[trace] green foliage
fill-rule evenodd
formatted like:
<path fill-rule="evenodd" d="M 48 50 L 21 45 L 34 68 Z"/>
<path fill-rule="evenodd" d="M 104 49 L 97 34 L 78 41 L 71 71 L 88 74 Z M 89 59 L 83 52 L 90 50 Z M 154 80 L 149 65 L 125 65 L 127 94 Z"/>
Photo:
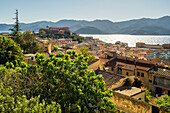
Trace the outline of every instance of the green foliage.
<path fill-rule="evenodd" d="M 145 100 L 146 102 L 150 102 L 151 98 L 152 100 L 151 92 L 147 89 L 145 87 Z"/>
<path fill-rule="evenodd" d="M 16 13 L 14 14 L 16 14 L 16 18 L 13 19 L 17 20 L 15 22 L 15 24 L 12 29 L 8 29 L 12 31 L 12 35 L 14 36 L 18 35 L 16 34 L 20 32 L 18 31 L 21 31 L 19 23 L 18 14 L 18 9 L 16 9 Z"/>
<path fill-rule="evenodd" d="M 12 40 L 3 36 L 0 36 L 0 64 L 3 64 L 4 65 L 8 62 L 14 63 L 15 62 L 21 62 L 23 58 L 23 54 L 21 49 L 19 45 L 18 45 Z"/>
<path fill-rule="evenodd" d="M 40 96 L 32 98 L 28 100 L 27 100 L 25 95 L 24 97 L 24 95 L 20 97 L 18 95 L 15 99 L 13 96 L 13 91 L 11 87 L 5 87 L 1 82 L 0 84 L 0 111 L 3 113 L 9 112 L 12 113 L 24 113 L 22 112 L 31 113 L 46 113 L 44 112 L 49 113 L 54 113 L 58 112 L 56 113 L 61 113 L 60 105 L 55 103 L 56 102 L 51 102 L 51 104 L 46 104 L 44 100 L 42 101 L 44 102 L 40 103 Z"/>
<path fill-rule="evenodd" d="M 53 45 L 54 51 L 58 51 L 58 47 L 54 45 L 54 47 Z"/>
<path fill-rule="evenodd" d="M 84 41 L 85 40 L 84 37 L 80 36 L 79 37 L 73 36 L 68 36 L 68 38 L 72 38 L 73 41 L 78 41 L 78 43 L 80 43 Z"/>
<path fill-rule="evenodd" d="M 170 96 L 166 95 L 162 95 L 160 98 L 155 100 L 155 101 L 157 104 L 159 108 L 160 109 L 165 111 L 170 112 Z"/>
<path fill-rule="evenodd" d="M 27 110 L 31 112 L 31 109 L 35 111 L 40 109 L 41 111 L 56 108 L 52 106 L 61 106 L 61 111 L 64 112 L 105 112 L 114 111 L 116 112 L 115 108 L 115 104 L 113 104 L 109 98 L 112 97 L 112 90 L 106 90 L 102 75 L 96 75 L 93 70 L 88 70 L 87 63 L 87 59 L 83 54 L 78 54 L 74 51 L 69 50 L 66 54 L 59 52 L 55 55 L 51 54 L 46 58 L 44 54 L 36 54 L 36 58 L 37 64 L 35 65 L 27 65 L 26 63 L 22 63 L 19 65 L 20 67 L 13 66 L 13 69 L 8 68 L 8 69 L 4 66 L 0 65 L 0 83 L 2 83 L 1 87 L 1 91 L 0 93 L 3 100 L 1 100 L 2 105 L 0 106 L 2 110 L 7 109 L 12 110 Z M 6 92 L 4 91 L 8 91 L 8 88 L 12 88 L 12 93 Z M 70 56 L 74 56 L 74 59 L 71 59 Z M 27 97 L 23 97 L 24 94 Z M 54 104 L 53 101 L 58 104 Z M 56 109 L 59 110 L 59 107 Z M 21 112 L 23 111 L 16 111 Z"/>
<path fill-rule="evenodd" d="M 96 57 L 95 55 L 90 55 L 90 52 L 88 47 L 81 47 L 79 51 L 81 51 L 79 52 L 85 56 L 83 57 L 87 57 L 88 59 L 88 61 L 92 61 L 97 58 Z"/>
<path fill-rule="evenodd" d="M 102 65 L 103 70 L 106 71 L 107 71 L 104 63 Z"/>
<path fill-rule="evenodd" d="M 41 67 L 41 72 L 42 74 L 40 78 L 40 81 L 42 81 L 41 85 L 38 87 L 42 90 L 37 94 L 40 94 L 42 98 L 45 98 L 47 102 L 54 100 L 61 105 L 61 108 L 63 112 L 67 112 L 73 110 L 79 112 L 89 112 L 102 111 L 106 111 L 106 109 L 110 110 L 114 110 L 115 105 L 108 99 L 112 96 L 111 90 L 106 90 L 102 75 L 95 75 L 94 71 L 90 70 L 87 69 L 87 64 L 85 61 L 86 57 L 85 59 L 82 54 L 78 54 L 78 55 L 73 51 L 74 52 L 67 51 L 68 54 L 64 54 L 60 52 L 58 52 L 55 56 L 51 54 L 49 58 L 45 58 L 45 56 L 41 54 L 37 54 L 36 57 L 37 64 Z M 76 58 L 74 59 L 70 59 L 72 58 L 68 57 L 72 55 Z"/>
<path fill-rule="evenodd" d="M 39 32 L 39 36 L 42 38 L 46 38 L 46 34 L 44 30 L 40 30 Z"/>
<path fill-rule="evenodd" d="M 35 35 L 31 33 L 31 31 L 30 30 L 26 30 L 23 34 L 22 38 L 21 36 L 20 38 L 20 42 L 18 43 L 22 46 L 21 47 L 24 51 L 24 53 L 33 53 L 42 52 L 43 50 L 43 48 L 38 45 L 38 42 L 36 42 L 35 37 Z"/>
<path fill-rule="evenodd" d="M 131 86 L 132 84 L 132 82 L 130 78 L 126 78 L 123 82 L 124 82 L 123 86 Z"/>
<path fill-rule="evenodd" d="M 142 82 L 139 78 L 135 77 L 134 80 L 134 81 L 132 85 L 132 86 L 136 87 L 141 88 Z"/>

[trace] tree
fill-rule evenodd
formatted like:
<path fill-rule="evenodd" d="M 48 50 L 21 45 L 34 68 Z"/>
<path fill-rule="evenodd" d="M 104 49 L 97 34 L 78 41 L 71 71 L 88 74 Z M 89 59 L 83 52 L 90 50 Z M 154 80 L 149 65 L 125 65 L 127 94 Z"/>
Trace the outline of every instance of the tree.
<path fill-rule="evenodd" d="M 39 32 L 39 36 L 42 38 L 46 38 L 46 34 L 44 30 L 40 30 Z"/>
<path fill-rule="evenodd" d="M 12 62 L 10 63 L 18 62 L 18 63 L 22 61 L 23 59 L 23 54 L 21 49 L 19 45 L 18 45 L 12 40 L 3 36 L 0 36 L 0 64 L 1 64 L 5 65 L 8 61 L 9 63 Z"/>
<path fill-rule="evenodd" d="M 155 100 L 155 101 L 158 105 L 159 109 L 163 110 L 169 113 L 170 111 L 170 96 L 166 95 L 162 95 L 160 98 Z"/>
<path fill-rule="evenodd" d="M 75 51 L 69 51 L 65 54 L 58 51 L 56 55 L 50 54 L 48 58 L 43 54 L 36 54 L 36 58 L 37 64 L 35 65 L 28 65 L 22 62 L 19 67 L 15 67 L 12 69 L 8 68 L 8 69 L 4 66 L 0 66 L 0 82 L 6 87 L 11 87 L 13 91 L 12 95 L 6 97 L 12 97 L 17 100 L 8 106 L 15 106 L 15 102 L 21 103 L 21 105 L 16 104 L 19 109 L 22 105 L 29 109 L 29 108 L 34 106 L 34 105 L 38 107 L 38 104 L 44 101 L 46 105 L 53 105 L 53 101 L 61 106 L 61 111 L 64 112 L 99 112 L 103 113 L 112 111 L 116 112 L 115 108 L 115 104 L 113 104 L 109 98 L 112 97 L 112 90 L 106 90 L 102 75 L 96 75 L 93 70 L 88 70 L 87 63 L 88 58 L 85 57 L 80 53 L 77 54 Z M 38 101 L 39 103 L 30 105 L 26 102 L 33 98 L 37 98 L 34 102 Z M 23 99 L 17 97 L 23 97 L 21 96 L 26 95 L 27 101 L 24 96 Z M 2 87 L 3 91 L 2 92 L 6 91 L 6 89 Z M 73 57 L 75 59 L 70 59 Z M 3 97 L 6 95 L 4 93 Z M 3 102 L 5 101 L 5 98 Z"/>
<path fill-rule="evenodd" d="M 39 86 L 40 89 L 38 94 L 40 94 L 42 98 L 44 98 L 49 102 L 52 100 L 54 100 L 61 105 L 62 112 L 68 112 L 72 111 L 83 112 L 92 112 L 101 111 L 99 112 L 114 111 L 114 109 L 115 105 L 108 99 L 113 96 L 112 95 L 112 91 L 110 90 L 106 90 L 102 75 L 95 75 L 95 72 L 92 70 L 88 70 L 87 63 L 86 64 L 87 58 L 82 55 L 83 54 L 78 54 L 74 51 L 67 51 L 67 54 L 61 53 L 63 52 L 59 52 L 55 55 L 51 54 L 50 55 L 47 59 L 43 54 L 38 54 L 36 55 L 36 59 L 37 63 L 41 70 L 40 71 L 41 75 L 40 76 L 40 80 L 42 85 Z M 70 56 L 74 56 L 74 59 L 71 59 Z"/>
<path fill-rule="evenodd" d="M 130 78 L 126 78 L 123 82 L 124 82 L 123 86 L 131 86 L 132 84 L 132 82 Z"/>
<path fill-rule="evenodd" d="M 31 31 L 30 30 L 26 30 L 23 34 L 23 35 L 21 39 L 22 41 L 21 42 L 23 43 L 20 43 L 21 47 L 24 51 L 24 53 L 33 53 L 42 52 L 43 51 L 43 47 L 42 47 L 37 44 L 39 43 L 35 41 L 35 35 L 31 33 Z"/>
<path fill-rule="evenodd" d="M 134 81 L 132 85 L 132 86 L 136 87 L 141 88 L 142 82 L 139 78 L 135 77 L 134 80 Z"/>
<path fill-rule="evenodd" d="M 13 95 L 13 91 L 11 87 L 7 86 L 4 86 L 1 82 L 0 84 L 0 111 L 3 113 L 7 113 L 5 112 L 12 113 L 34 113 L 32 112 L 37 113 L 61 113 L 60 105 L 55 103 L 56 102 L 51 102 L 51 104 L 46 104 L 44 100 L 41 104 L 40 101 L 40 96 L 36 97 L 32 97 L 31 99 L 27 100 L 26 96 L 24 95 L 20 97 L 18 96 L 15 98 Z"/>
<path fill-rule="evenodd" d="M 88 47 L 81 47 L 79 51 L 81 53 L 85 56 L 83 57 L 87 57 L 89 60 L 90 61 L 94 60 L 95 58 L 96 60 L 96 56 L 94 55 L 90 55 L 90 52 Z"/>
<path fill-rule="evenodd" d="M 150 102 L 151 98 L 152 100 L 151 92 L 147 89 L 145 87 L 145 100 L 146 102 Z"/>
<path fill-rule="evenodd" d="M 16 20 L 15 23 L 15 24 L 12 29 L 8 29 L 12 31 L 12 35 L 15 36 L 16 36 L 16 34 L 20 31 L 21 31 L 19 23 L 18 14 L 18 9 L 16 9 L 16 14 L 15 12 L 16 16 L 15 18 L 12 18 Z"/>

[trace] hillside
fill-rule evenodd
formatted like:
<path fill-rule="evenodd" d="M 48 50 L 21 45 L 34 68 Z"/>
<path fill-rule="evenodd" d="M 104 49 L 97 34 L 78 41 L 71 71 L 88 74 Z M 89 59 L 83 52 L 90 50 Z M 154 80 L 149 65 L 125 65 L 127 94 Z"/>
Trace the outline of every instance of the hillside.
<path fill-rule="evenodd" d="M 94 27 L 86 26 L 88 27 L 85 27 L 81 28 L 74 32 L 81 34 L 104 34 L 104 32 Z"/>
<path fill-rule="evenodd" d="M 40 28 L 44 28 L 48 25 L 49 26 L 58 27 L 56 26 L 61 27 L 68 26 L 72 32 L 75 32 L 87 34 L 102 34 L 100 33 L 108 34 L 106 33 L 113 34 L 132 34 L 139 35 L 137 34 L 144 35 L 170 35 L 170 16 L 166 16 L 156 19 L 145 18 L 129 20 L 130 21 L 114 22 L 107 20 L 96 20 L 92 21 L 80 20 L 61 20 L 57 22 L 41 21 L 32 23 L 24 24 L 26 23 L 21 23 L 21 27 L 23 31 L 30 29 L 31 31 L 35 30 L 34 31 L 38 32 Z M 0 30 L 2 31 L 6 31 L 13 26 L 10 24 L 0 24 Z"/>

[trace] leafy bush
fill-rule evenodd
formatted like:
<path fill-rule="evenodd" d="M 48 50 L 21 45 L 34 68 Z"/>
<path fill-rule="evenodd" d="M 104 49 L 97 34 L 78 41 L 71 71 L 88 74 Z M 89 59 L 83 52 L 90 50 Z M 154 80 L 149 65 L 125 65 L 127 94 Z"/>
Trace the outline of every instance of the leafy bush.
<path fill-rule="evenodd" d="M 142 82 L 139 78 L 135 77 L 134 80 L 134 81 L 132 85 L 132 86 L 136 87 L 141 88 Z"/>
<path fill-rule="evenodd" d="M 145 101 L 148 102 L 152 99 L 151 92 L 147 89 L 145 87 Z"/>
<path fill-rule="evenodd" d="M 162 95 L 160 98 L 155 100 L 155 101 L 158 105 L 159 109 L 169 112 L 170 112 L 170 96 L 166 95 Z"/>
<path fill-rule="evenodd" d="M 25 63 L 21 63 L 20 67 L 13 67 L 13 69 L 7 68 L 3 66 L 0 66 L 0 82 L 6 87 L 11 87 L 14 95 L 7 96 L 12 99 L 17 100 L 21 103 L 23 100 L 23 105 L 25 102 L 26 109 L 31 109 L 32 106 L 26 104 L 27 101 L 32 100 L 32 98 L 36 99 L 41 105 L 44 101 L 46 105 L 53 106 L 52 100 L 53 101 L 60 104 L 62 112 L 98 112 L 96 111 L 105 112 L 114 111 L 116 112 L 115 108 L 115 104 L 112 103 L 109 99 L 112 95 L 112 90 L 106 90 L 102 75 L 96 75 L 93 70 L 88 70 L 87 63 L 87 59 L 82 54 L 78 54 L 74 51 L 67 51 L 68 55 L 61 52 L 59 52 L 55 55 L 51 54 L 49 55 L 51 56 L 46 58 L 44 54 L 36 54 L 36 58 L 37 64 L 35 65 L 28 65 Z M 14 106 L 13 108 L 20 108 L 21 106 L 12 101 L 9 106 Z M 1 91 L 4 92 L 6 90 L 3 86 Z M 7 105 L 1 105 L 3 110 L 4 108 Z M 74 59 L 71 59 L 70 56 L 74 56 Z M 40 109 L 47 109 L 45 106 Z M 5 96 L 7 93 L 1 95 Z M 37 102 L 35 105 L 39 106 Z M 8 107 L 10 111 L 12 108 Z M 23 97 L 24 94 L 27 97 Z M 1 100 L 4 101 L 6 100 Z"/>
<path fill-rule="evenodd" d="M 21 62 L 23 58 L 23 54 L 21 49 L 19 45 L 18 45 L 12 40 L 3 36 L 0 36 L 0 64 L 3 64 L 4 65 L 8 62 L 14 62 L 18 61 L 16 62 Z"/>
<path fill-rule="evenodd" d="M 79 51 L 80 53 L 84 55 L 84 57 L 88 58 L 88 61 L 92 61 L 97 58 L 96 57 L 95 55 L 90 55 L 90 52 L 88 47 L 81 47 Z"/>
<path fill-rule="evenodd" d="M 67 54 L 66 54 L 59 52 L 55 55 L 49 55 L 51 56 L 47 58 L 42 54 L 38 54 L 36 55 L 36 59 L 37 63 L 40 68 L 41 75 L 39 79 L 40 79 L 41 82 L 39 88 L 41 89 L 39 93 L 37 94 L 40 94 L 42 98 L 45 98 L 47 102 L 54 100 L 61 105 L 61 108 L 63 112 L 65 112 L 72 111 L 74 107 L 74 111 L 79 112 L 91 112 L 100 111 L 104 112 L 105 111 L 110 110 L 114 111 L 115 105 L 108 99 L 113 96 L 112 95 L 112 91 L 110 90 L 106 90 L 102 75 L 95 75 L 95 72 L 92 70 L 88 70 L 87 63 L 86 64 L 87 59 L 83 56 L 85 55 L 75 53 L 75 51 L 68 51 Z M 71 59 L 70 56 L 74 56 L 74 59 Z"/>
<path fill-rule="evenodd" d="M 123 82 L 124 82 L 123 86 L 131 86 L 132 84 L 132 82 L 130 78 L 126 78 Z"/>
<path fill-rule="evenodd" d="M 56 102 L 51 102 L 51 104 L 46 104 L 44 100 L 43 101 L 41 104 L 39 99 L 40 97 L 40 96 L 32 98 L 28 100 L 27 100 L 25 95 L 24 97 L 24 95 L 20 97 L 18 95 L 15 99 L 13 96 L 13 91 L 11 87 L 5 87 L 1 82 L 0 87 L 0 111 L 3 113 L 8 113 L 6 112 L 13 113 L 26 113 L 24 112 L 29 113 L 52 113 L 50 112 L 55 113 L 61 113 L 60 105 L 55 103 Z"/>

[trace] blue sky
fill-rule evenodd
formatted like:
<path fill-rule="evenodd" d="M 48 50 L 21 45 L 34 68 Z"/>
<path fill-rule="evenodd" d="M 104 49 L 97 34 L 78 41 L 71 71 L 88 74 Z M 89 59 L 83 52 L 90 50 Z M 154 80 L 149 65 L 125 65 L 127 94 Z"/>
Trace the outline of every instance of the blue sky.
<path fill-rule="evenodd" d="M 15 21 L 11 19 L 16 15 L 14 15 L 15 9 L 19 9 L 19 18 L 20 22 L 28 23 L 33 22 L 45 20 L 47 21 L 51 21 L 55 22 L 62 19 L 66 19 L 85 20 L 89 20 L 89 21 L 97 19 L 108 19 L 114 22 L 142 18 L 144 17 L 149 18 L 158 18 L 162 16 L 169 15 L 170 17 L 170 0 L 0 0 L 0 23 L 15 23 L 13 22 Z"/>

